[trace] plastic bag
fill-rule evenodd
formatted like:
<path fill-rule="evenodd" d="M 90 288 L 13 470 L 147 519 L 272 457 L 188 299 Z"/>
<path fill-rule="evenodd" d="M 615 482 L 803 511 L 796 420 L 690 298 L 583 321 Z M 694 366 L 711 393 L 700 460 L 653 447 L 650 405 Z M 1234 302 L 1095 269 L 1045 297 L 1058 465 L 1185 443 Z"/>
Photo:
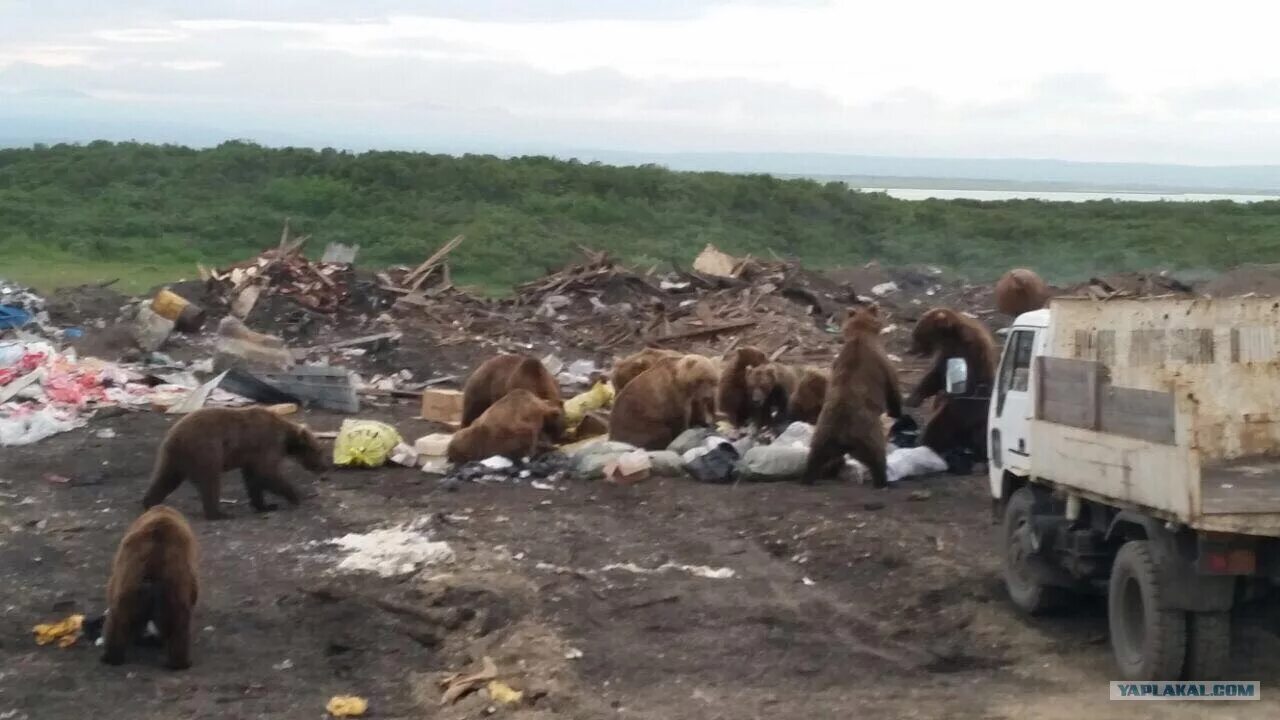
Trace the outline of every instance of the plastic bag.
<path fill-rule="evenodd" d="M 600 382 L 589 390 L 574 397 L 564 402 L 564 418 L 567 431 L 574 432 L 587 413 L 610 405 L 613 401 L 615 393 L 611 384 L 606 382 Z"/>
<path fill-rule="evenodd" d="M 678 454 L 682 455 L 695 448 L 701 447 L 713 431 L 708 428 L 697 427 L 687 429 L 680 434 L 668 445 L 667 449 Z"/>
<path fill-rule="evenodd" d="M 87 424 L 87 420 L 74 415 L 65 419 L 59 417 L 51 410 L 47 408 L 27 415 L 15 415 L 8 418 L 0 418 L 0 446 L 14 446 L 34 443 L 54 435 L 82 427 Z"/>
<path fill-rule="evenodd" d="M 343 421 L 334 448 L 333 460 L 335 465 L 343 466 L 379 467 L 384 464 L 395 447 L 402 443 L 402 438 L 396 429 L 387 424 L 375 421 L 347 419 Z"/>
<path fill-rule="evenodd" d="M 890 453 L 887 459 L 887 481 L 891 483 L 910 477 L 942 472 L 948 469 L 947 462 L 933 450 L 925 446 L 920 446 L 912 448 L 901 448 Z"/>
<path fill-rule="evenodd" d="M 746 452 L 738 468 L 740 476 L 743 480 L 756 481 L 769 481 L 793 479 L 799 477 L 804 471 L 809 452 L 808 446 L 799 447 L 775 442 L 771 445 L 752 448 Z"/>
<path fill-rule="evenodd" d="M 813 424 L 797 421 L 790 424 L 771 444 L 775 447 L 796 447 L 809 448 L 814 432 Z"/>
<path fill-rule="evenodd" d="M 694 479 L 704 483 L 722 484 L 731 483 L 735 478 L 738 456 L 736 451 L 730 443 L 721 440 L 718 445 L 703 453 L 685 464 L 685 468 Z"/>
<path fill-rule="evenodd" d="M 685 475 L 683 459 L 677 454 L 671 451 L 649 451 L 648 456 L 652 473 L 659 476 L 670 477 L 676 477 Z"/>

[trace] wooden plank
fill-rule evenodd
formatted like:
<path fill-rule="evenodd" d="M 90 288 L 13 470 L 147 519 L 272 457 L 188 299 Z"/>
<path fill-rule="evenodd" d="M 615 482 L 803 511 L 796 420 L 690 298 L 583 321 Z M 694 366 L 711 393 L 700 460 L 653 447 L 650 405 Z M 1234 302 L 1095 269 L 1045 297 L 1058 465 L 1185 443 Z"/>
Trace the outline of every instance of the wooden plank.
<path fill-rule="evenodd" d="M 699 328 L 670 334 L 650 339 L 651 343 L 663 343 L 681 339 L 685 339 L 724 332 L 742 329 L 756 325 L 756 320 L 743 321 L 723 324 L 715 326 Z"/>
<path fill-rule="evenodd" d="M 442 259 L 455 249 L 464 239 L 464 235 L 458 235 L 441 247 L 431 256 L 408 275 L 405 279 L 406 283 L 412 282 L 411 287 L 416 290 L 425 278 L 425 273 L 432 268 Z"/>
<path fill-rule="evenodd" d="M 1175 445 L 1175 406 L 1173 394 L 1129 388 L 1106 387 L 1101 395 L 1100 432 L 1118 435 L 1166 445 Z"/>

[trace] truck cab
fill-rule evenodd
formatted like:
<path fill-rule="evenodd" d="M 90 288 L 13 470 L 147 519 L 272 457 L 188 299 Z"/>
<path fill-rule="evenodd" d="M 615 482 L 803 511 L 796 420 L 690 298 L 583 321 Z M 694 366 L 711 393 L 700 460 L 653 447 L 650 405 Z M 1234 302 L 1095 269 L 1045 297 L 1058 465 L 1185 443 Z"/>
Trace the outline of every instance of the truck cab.
<path fill-rule="evenodd" d="M 1000 498 L 1006 473 L 1026 479 L 1031 473 L 1031 453 L 1030 440 L 1033 405 L 1031 378 L 1033 358 L 1044 353 L 1050 316 L 1048 308 L 1022 314 L 1004 334 L 1005 343 L 989 407 L 988 436 L 988 467 L 993 497 Z"/>

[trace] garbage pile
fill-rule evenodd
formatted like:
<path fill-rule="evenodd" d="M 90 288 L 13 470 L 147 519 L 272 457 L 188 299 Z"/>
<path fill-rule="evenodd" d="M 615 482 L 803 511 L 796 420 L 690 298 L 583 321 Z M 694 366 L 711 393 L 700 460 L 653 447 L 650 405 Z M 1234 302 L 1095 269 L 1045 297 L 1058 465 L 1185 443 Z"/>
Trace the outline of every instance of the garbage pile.
<path fill-rule="evenodd" d="M 351 262 L 312 262 L 300 253 L 309 236 L 291 239 L 286 221 L 279 245 L 260 254 L 254 258 L 214 271 L 202 270 L 202 277 L 214 292 L 222 297 L 235 317 L 246 318 L 263 295 L 279 295 L 288 297 L 305 308 L 324 313 L 334 313 L 349 299 L 354 273 Z"/>
<path fill-rule="evenodd" d="M 43 340 L 0 342 L 0 446 L 25 445 L 83 426 L 98 410 L 108 407 L 166 410 L 180 404 L 189 396 L 201 390 L 200 384 L 191 372 L 175 367 L 159 368 L 129 367 L 94 358 L 79 358 L 73 348 L 61 350 Z M 208 388 L 201 403 L 229 406 L 243 404 L 248 401 L 229 393 Z"/>
<path fill-rule="evenodd" d="M 43 326 L 49 321 L 44 298 L 29 289 L 0 277 L 0 331 L 22 327 L 32 324 Z"/>

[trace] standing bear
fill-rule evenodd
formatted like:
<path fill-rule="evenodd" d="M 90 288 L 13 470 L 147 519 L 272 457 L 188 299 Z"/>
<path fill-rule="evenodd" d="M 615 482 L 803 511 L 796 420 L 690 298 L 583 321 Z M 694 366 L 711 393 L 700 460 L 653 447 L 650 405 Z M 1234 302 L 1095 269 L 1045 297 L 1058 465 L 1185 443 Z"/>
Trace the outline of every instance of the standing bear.
<path fill-rule="evenodd" d="M 719 380 L 716 392 L 716 403 L 720 411 L 733 425 L 741 427 L 747 425 L 752 419 L 752 405 L 747 383 L 747 373 L 753 367 L 765 364 L 769 361 L 765 353 L 754 347 L 744 347 L 733 351 L 724 357 L 724 368 Z"/>
<path fill-rule="evenodd" d="M 563 405 L 558 382 L 538 359 L 524 354 L 501 354 L 486 360 L 471 375 L 464 386 L 461 426 L 465 428 L 472 424 L 491 406 L 513 390 L 524 389 L 551 403 Z"/>
<path fill-rule="evenodd" d="M 933 357 L 933 363 L 906 402 L 909 407 L 918 407 L 928 398 L 936 398 L 933 413 L 926 423 L 920 442 L 940 455 L 957 448 L 968 448 L 979 458 L 985 458 L 988 405 L 987 397 L 994 385 L 997 350 L 987 329 L 978 321 L 945 307 L 928 310 L 920 319 L 912 332 L 912 352 L 917 355 Z M 967 387 L 969 397 L 949 397 L 944 395 L 947 360 L 954 357 L 964 358 L 968 367 Z"/>
<path fill-rule="evenodd" d="M 836 473 L 849 454 L 868 468 L 873 486 L 882 488 L 887 484 L 886 461 L 886 440 L 881 418 L 886 413 L 895 418 L 901 416 L 901 398 L 895 369 L 890 364 L 879 339 L 883 325 L 877 305 L 853 310 L 843 325 L 844 344 L 833 364 L 831 379 L 814 432 L 803 480 L 807 484 Z"/>
<path fill-rule="evenodd" d="M 264 408 L 205 408 L 187 415 L 170 428 L 159 448 L 150 486 L 143 499 L 143 508 L 150 508 L 162 502 L 185 480 L 189 480 L 198 490 L 206 518 L 212 520 L 229 517 L 220 509 L 220 476 L 227 471 L 239 468 L 253 509 L 263 513 L 277 507 L 265 501 L 264 492 L 270 492 L 295 505 L 300 502 L 299 492 L 281 475 L 281 462 L 287 456 L 295 458 L 304 468 L 321 473 L 329 467 L 324 451 L 316 437 L 304 426 L 292 422 Z"/>
<path fill-rule="evenodd" d="M 664 450 L 679 434 L 690 427 L 711 425 L 714 421 L 713 412 L 718 375 L 715 365 L 710 359 L 696 355 L 687 355 L 676 361 L 659 364 L 639 375 L 616 397 L 610 417 L 610 439 L 631 444 L 649 450 Z"/>

